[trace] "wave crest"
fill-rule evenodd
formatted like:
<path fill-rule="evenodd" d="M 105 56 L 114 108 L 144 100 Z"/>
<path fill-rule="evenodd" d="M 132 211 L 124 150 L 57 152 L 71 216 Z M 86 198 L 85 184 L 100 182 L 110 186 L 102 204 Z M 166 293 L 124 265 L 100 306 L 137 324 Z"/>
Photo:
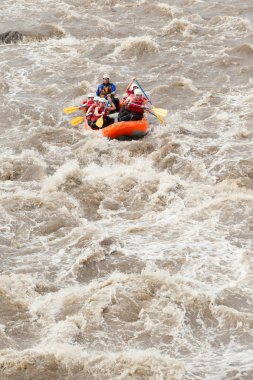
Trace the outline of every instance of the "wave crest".
<path fill-rule="evenodd" d="M 252 56 L 253 52 L 253 46 L 249 44 L 242 44 L 244 45 L 240 45 L 231 49 L 226 49 L 225 52 L 231 54 L 235 54 L 241 56 Z"/>
<path fill-rule="evenodd" d="M 58 344 L 51 346 L 51 350 L 47 347 L 42 348 L 25 352 L 21 352 L 10 350 L 5 350 L 5 356 L 1 358 L 0 363 L 2 370 L 5 379 L 23 379 L 28 372 L 31 378 L 43 379 L 57 378 L 60 374 L 61 378 L 69 379 L 71 378 L 100 380 L 101 376 L 105 380 L 113 379 L 118 380 L 125 378 L 152 379 L 157 378 L 157 373 L 162 378 L 169 380 L 181 380 L 185 371 L 184 366 L 178 361 L 166 355 L 162 355 L 156 350 L 131 350 L 128 352 L 121 352 L 114 354 L 88 354 L 81 350 L 70 344 Z"/>
<path fill-rule="evenodd" d="M 121 46 L 117 47 L 114 53 L 116 55 L 118 55 L 122 57 L 120 58 L 127 59 L 133 57 L 137 57 L 141 56 L 145 54 L 151 54 L 155 53 L 159 50 L 159 46 L 154 40 L 149 37 L 129 37 L 123 42 Z"/>
<path fill-rule="evenodd" d="M 0 179 L 5 181 L 7 180 L 34 181 L 34 180 L 38 181 L 45 177 L 46 173 L 46 163 L 42 160 L 40 156 L 33 151 L 25 150 L 20 157 L 9 155 L 8 157 L 0 156 L 1 167 L 0 172 Z"/>
<path fill-rule="evenodd" d="M 214 16 L 216 17 L 212 17 L 210 21 L 208 22 L 208 26 L 224 29 L 230 31 L 232 30 L 240 32 L 247 32 L 252 30 L 252 26 L 249 20 L 243 19 L 239 17 L 223 16 Z"/>
<path fill-rule="evenodd" d="M 162 28 L 162 36 L 169 36 L 177 34 L 181 34 L 185 37 L 189 36 L 193 34 L 197 34 L 198 33 L 198 29 L 196 25 L 185 19 L 178 19 L 176 18 L 171 21 L 168 25 Z"/>

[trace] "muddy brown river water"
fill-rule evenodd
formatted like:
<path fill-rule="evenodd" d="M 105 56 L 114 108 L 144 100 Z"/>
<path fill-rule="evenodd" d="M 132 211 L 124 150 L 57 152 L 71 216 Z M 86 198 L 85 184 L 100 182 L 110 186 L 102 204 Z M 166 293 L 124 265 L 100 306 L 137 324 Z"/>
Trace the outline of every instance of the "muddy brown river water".
<path fill-rule="evenodd" d="M 253 110 L 253 0 L 236 1 L 184 0 L 151 1 L 81 0 L 2 0 L 0 6 L 0 32 L 17 31 L 23 35 L 18 43 L 0 44 L 0 220 L 0 379 L 19 380 L 83 379 L 94 380 L 204 380 L 253 380 L 252 254 L 253 216 Z M 136 76 L 156 106 L 169 109 L 165 127 L 161 126 L 154 117 L 148 116 L 152 130 L 144 139 L 137 141 L 108 141 L 99 133 L 86 133 L 82 125 L 72 129 L 69 123 L 70 117 L 63 114 L 63 107 L 80 104 L 86 94 L 95 90 L 105 72 L 109 73 L 120 98 L 132 77 Z"/>

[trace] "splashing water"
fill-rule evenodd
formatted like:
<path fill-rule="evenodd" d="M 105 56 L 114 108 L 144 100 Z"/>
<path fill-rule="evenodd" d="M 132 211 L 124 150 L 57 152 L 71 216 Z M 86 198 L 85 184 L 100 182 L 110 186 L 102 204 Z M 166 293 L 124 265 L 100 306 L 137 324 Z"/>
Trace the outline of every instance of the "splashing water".
<path fill-rule="evenodd" d="M 253 14 L 251 1 L 205 2 L 190 0 L 170 0 L 155 3 L 151 0 L 131 1 L 62 0 L 55 3 L 43 0 L 21 1 L 2 0 L 0 34 L 14 29 L 23 36 L 10 44 L 0 44 L 0 89 L 2 96 L 0 111 L 1 146 L 0 159 L 1 212 L 0 241 L 1 272 L 0 281 L 1 309 L 0 316 L 0 379 L 126 379 L 249 380 L 253 378 L 252 302 L 252 207 L 253 203 L 252 112 Z M 149 117 L 152 132 L 144 139 L 137 141 L 108 141 L 99 133 L 86 133 L 82 125 L 73 129 L 62 111 L 64 107 L 80 104 L 86 94 L 96 88 L 104 72 L 109 72 L 120 97 L 132 77 L 136 77 L 151 97 L 153 104 L 170 110 L 164 127 Z"/>

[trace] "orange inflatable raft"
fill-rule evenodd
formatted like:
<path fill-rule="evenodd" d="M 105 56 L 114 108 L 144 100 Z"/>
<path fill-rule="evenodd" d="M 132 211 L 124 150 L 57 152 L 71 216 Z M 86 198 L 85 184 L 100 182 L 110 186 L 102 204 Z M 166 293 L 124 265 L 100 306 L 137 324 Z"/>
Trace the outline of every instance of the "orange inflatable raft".
<path fill-rule="evenodd" d="M 104 136 L 110 139 L 136 139 L 144 137 L 149 131 L 149 123 L 147 119 L 143 118 L 142 120 L 136 121 L 125 121 L 117 122 L 108 126 L 104 128 L 100 129 L 103 135 Z M 87 120 L 85 120 L 85 122 L 84 126 L 85 130 L 93 131 L 93 130 L 88 124 Z"/>

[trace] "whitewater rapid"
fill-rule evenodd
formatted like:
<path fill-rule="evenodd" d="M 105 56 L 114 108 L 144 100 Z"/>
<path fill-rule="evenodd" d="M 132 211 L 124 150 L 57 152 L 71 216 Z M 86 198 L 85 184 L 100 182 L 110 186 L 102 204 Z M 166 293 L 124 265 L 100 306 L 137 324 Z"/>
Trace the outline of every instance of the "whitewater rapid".
<path fill-rule="evenodd" d="M 0 44 L 0 126 L 1 140 L 0 163 L 0 298 L 0 380 L 78 379 L 99 380 L 111 379 L 190 380 L 249 380 L 253 378 L 252 252 L 253 192 L 252 120 L 253 14 L 252 2 L 183 0 L 152 1 L 100 0 L 22 0 L 14 4 L 12 0 L 1 0 L 0 33 L 16 30 L 23 36 L 18 43 Z M 73 115 L 64 115 L 63 108 L 81 103 L 87 93 L 95 90 L 105 72 L 109 73 L 120 97 L 133 76 L 137 78 L 156 106 L 168 109 L 167 125 L 161 126 L 154 117 L 148 116 L 151 128 L 150 134 L 140 141 L 108 141 L 100 133 L 84 131 L 83 124 L 73 129 L 69 122 Z"/>

